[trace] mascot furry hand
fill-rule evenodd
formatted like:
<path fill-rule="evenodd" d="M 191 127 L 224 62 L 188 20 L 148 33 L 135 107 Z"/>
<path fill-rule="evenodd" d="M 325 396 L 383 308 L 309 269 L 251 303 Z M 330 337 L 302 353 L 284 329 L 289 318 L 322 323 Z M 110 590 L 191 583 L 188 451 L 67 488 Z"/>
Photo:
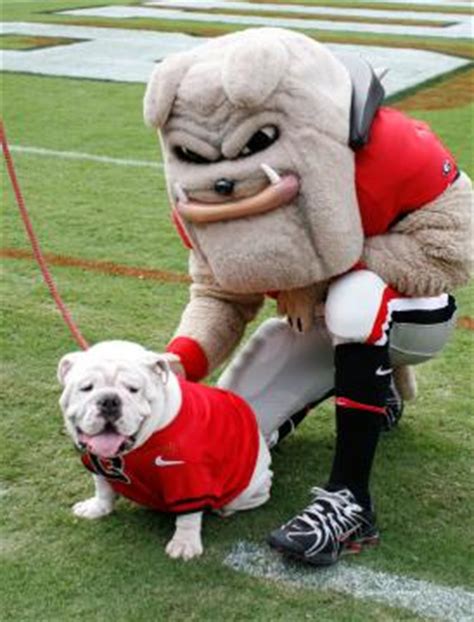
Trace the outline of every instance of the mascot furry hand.
<path fill-rule="evenodd" d="M 312 375 L 313 391 L 303 392 L 305 400 L 316 402 L 332 390 L 336 395 L 337 440 L 332 472 L 324 489 L 318 489 L 314 503 L 269 537 L 272 545 L 317 565 L 335 561 L 343 550 L 378 538 L 367 484 L 380 428 L 391 403 L 400 404 L 391 373 L 394 367 L 406 395 L 410 392 L 409 364 L 424 361 L 442 348 L 453 322 L 454 300 L 446 293 L 468 281 L 471 257 L 472 189 L 469 179 L 457 169 L 454 158 L 426 125 L 380 105 L 384 90 L 371 68 L 358 57 L 339 58 L 313 40 L 293 32 L 276 29 L 253 29 L 218 38 L 192 51 L 169 57 L 154 70 L 145 93 L 144 112 L 147 123 L 159 131 L 174 222 L 190 252 L 191 298 L 168 350 L 178 356 L 189 378 L 199 380 L 231 354 L 268 293 L 272 294 L 296 331 L 309 333 L 302 340 L 315 345 L 314 363 L 325 339 L 331 343 L 327 360 L 321 353 L 318 376 Z M 269 335 L 279 349 L 271 360 L 277 369 L 278 354 L 287 347 L 296 367 L 301 339 L 281 321 L 250 346 L 246 362 L 265 359 L 257 350 Z M 242 359 L 226 381 L 233 389 L 239 388 Z M 282 421 L 299 403 L 297 398 L 282 408 Z M 263 395 L 253 401 L 257 411 Z M 326 536 L 317 543 L 317 532 Z"/>

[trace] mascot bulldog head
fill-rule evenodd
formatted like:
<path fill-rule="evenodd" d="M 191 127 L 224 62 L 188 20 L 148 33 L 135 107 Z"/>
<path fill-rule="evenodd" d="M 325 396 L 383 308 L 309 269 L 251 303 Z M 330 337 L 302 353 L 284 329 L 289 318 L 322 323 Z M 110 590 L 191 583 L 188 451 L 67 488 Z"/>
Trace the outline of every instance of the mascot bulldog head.
<path fill-rule="evenodd" d="M 285 30 L 267 28 L 247 30 L 218 38 L 192 51 L 171 56 L 156 68 L 148 84 L 144 104 L 145 119 L 150 126 L 159 130 L 164 154 L 168 190 L 174 213 L 197 254 L 208 263 L 219 285 L 228 290 L 243 293 L 293 289 L 324 280 L 347 270 L 361 257 L 363 234 L 355 192 L 353 152 L 349 146 L 352 88 L 351 78 L 345 66 L 323 46 L 305 36 Z"/>

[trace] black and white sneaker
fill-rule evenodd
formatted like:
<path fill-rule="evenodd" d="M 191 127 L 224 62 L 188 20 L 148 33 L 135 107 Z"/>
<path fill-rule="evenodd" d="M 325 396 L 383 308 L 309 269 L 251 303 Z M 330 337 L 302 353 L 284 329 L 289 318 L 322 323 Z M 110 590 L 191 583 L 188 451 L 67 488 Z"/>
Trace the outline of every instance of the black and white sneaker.
<path fill-rule="evenodd" d="M 392 377 L 386 401 L 386 414 L 383 421 L 382 430 L 386 431 L 390 431 L 397 426 L 402 416 L 404 408 L 404 401 L 397 389 L 394 381 Z"/>
<path fill-rule="evenodd" d="M 314 500 L 303 512 L 292 519 L 280 528 L 273 531 L 269 536 L 267 542 L 275 549 L 290 556 L 316 566 L 324 566 L 334 564 L 342 554 L 358 553 L 365 547 L 378 545 L 379 535 L 375 523 L 375 514 L 370 510 L 364 509 L 357 503 L 353 494 L 347 488 L 334 492 L 319 488 L 313 488 L 312 493 L 316 495 Z"/>

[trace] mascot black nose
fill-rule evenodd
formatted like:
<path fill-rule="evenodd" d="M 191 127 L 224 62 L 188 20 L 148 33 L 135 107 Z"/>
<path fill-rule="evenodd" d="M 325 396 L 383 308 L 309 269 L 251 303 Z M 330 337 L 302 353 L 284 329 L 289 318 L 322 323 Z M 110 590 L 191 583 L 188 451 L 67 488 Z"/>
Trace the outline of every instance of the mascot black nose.
<path fill-rule="evenodd" d="M 105 418 L 110 420 L 114 420 L 118 419 L 120 415 L 121 405 L 121 401 L 119 397 L 115 395 L 106 395 L 99 399 L 97 403 L 99 407 L 101 415 Z"/>
<path fill-rule="evenodd" d="M 221 178 L 216 181 L 214 185 L 215 191 L 219 194 L 226 195 L 230 195 L 233 191 L 235 185 L 235 181 L 225 178 Z"/>

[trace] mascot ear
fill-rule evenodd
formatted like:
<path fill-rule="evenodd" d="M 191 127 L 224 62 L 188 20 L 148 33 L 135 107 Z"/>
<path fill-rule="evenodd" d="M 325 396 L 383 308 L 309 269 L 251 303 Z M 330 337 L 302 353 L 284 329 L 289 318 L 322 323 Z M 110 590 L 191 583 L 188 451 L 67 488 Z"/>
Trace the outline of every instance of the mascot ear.
<path fill-rule="evenodd" d="M 150 127 L 155 129 L 163 127 L 167 120 L 177 93 L 178 87 L 191 63 L 191 55 L 187 53 L 181 53 L 169 57 L 157 65 L 149 79 L 144 98 L 144 119 L 146 124 Z"/>
<path fill-rule="evenodd" d="M 381 82 L 387 71 L 380 72 L 382 75 L 378 76 L 370 64 L 360 57 L 356 55 L 348 55 L 338 54 L 337 57 L 344 65 L 349 72 L 352 84 L 351 122 L 349 144 L 352 149 L 357 150 L 367 143 L 369 136 L 370 129 L 373 119 L 385 96 L 385 92 Z"/>
<path fill-rule="evenodd" d="M 252 45 L 246 45 L 245 37 L 239 46 L 231 50 L 227 57 L 222 70 L 223 87 L 229 99 L 234 105 L 244 107 L 252 107 L 257 106 L 265 101 L 277 87 L 285 72 L 288 62 L 288 53 L 283 44 L 274 40 L 270 40 L 270 36 L 264 36 L 258 41 L 252 40 Z"/>

